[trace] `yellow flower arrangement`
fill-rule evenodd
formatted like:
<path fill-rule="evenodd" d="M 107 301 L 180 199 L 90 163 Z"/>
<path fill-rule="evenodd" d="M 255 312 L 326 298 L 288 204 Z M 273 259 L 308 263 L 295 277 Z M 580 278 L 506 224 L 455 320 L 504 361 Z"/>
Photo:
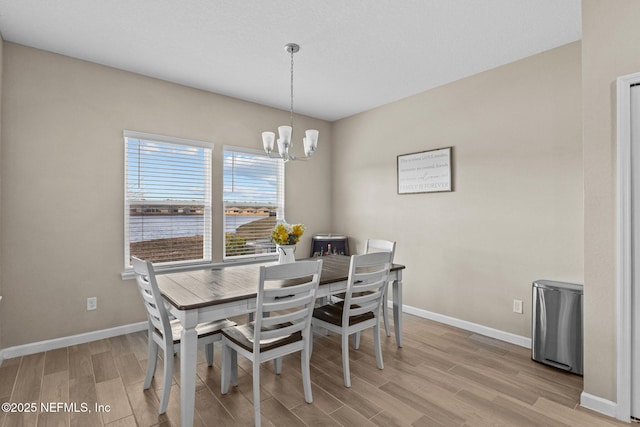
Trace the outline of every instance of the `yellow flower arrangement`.
<path fill-rule="evenodd" d="M 284 223 L 278 223 L 272 231 L 271 237 L 273 242 L 280 245 L 292 245 L 297 244 L 300 238 L 303 234 L 305 229 L 303 224 L 296 224 L 292 225 Z"/>

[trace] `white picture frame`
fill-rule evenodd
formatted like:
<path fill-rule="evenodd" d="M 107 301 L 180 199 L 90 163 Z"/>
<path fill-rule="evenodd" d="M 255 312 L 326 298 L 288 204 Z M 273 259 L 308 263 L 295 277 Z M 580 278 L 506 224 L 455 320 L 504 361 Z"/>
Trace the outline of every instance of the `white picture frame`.
<path fill-rule="evenodd" d="M 452 147 L 441 148 L 413 153 L 405 154 L 397 156 L 397 188 L 398 194 L 408 194 L 442 192 L 449 192 L 453 191 L 452 178 Z"/>

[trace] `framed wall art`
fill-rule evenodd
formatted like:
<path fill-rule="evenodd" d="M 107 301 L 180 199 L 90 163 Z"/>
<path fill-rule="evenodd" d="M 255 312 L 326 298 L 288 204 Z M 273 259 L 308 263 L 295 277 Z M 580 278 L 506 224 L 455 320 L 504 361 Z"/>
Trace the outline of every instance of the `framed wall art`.
<path fill-rule="evenodd" d="M 398 194 L 407 194 L 437 192 L 448 192 L 453 191 L 452 180 L 452 147 L 443 148 L 420 152 L 400 155 L 397 156 L 397 182 Z"/>

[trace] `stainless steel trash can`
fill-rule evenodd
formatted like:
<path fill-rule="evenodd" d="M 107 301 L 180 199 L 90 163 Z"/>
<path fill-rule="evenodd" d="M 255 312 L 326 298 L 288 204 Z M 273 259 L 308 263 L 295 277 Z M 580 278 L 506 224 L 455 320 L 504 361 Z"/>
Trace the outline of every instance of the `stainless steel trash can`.
<path fill-rule="evenodd" d="M 583 319 L 582 315 L 583 299 L 583 285 L 546 280 L 533 281 L 532 291 L 533 295 L 532 302 L 532 359 L 545 364 L 567 371 L 581 375 L 583 374 Z"/>

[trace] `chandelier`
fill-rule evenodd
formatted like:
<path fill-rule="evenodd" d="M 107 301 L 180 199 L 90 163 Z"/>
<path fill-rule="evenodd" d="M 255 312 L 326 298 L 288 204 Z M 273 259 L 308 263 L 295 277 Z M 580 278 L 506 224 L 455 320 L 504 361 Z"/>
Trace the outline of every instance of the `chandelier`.
<path fill-rule="evenodd" d="M 317 148 L 318 134 L 318 130 L 306 130 L 303 140 L 304 153 L 305 157 L 297 157 L 290 153 L 292 145 L 291 137 L 293 126 L 293 76 L 294 54 L 300 50 L 300 46 L 294 43 L 289 43 L 285 45 L 285 50 L 290 53 L 291 58 L 290 87 L 290 125 L 278 126 L 278 132 L 279 136 L 277 140 L 278 155 L 286 162 L 290 160 L 308 160 L 313 154 Z M 267 131 L 262 133 L 263 144 L 265 152 L 271 157 L 274 149 L 275 136 L 274 132 Z"/>

